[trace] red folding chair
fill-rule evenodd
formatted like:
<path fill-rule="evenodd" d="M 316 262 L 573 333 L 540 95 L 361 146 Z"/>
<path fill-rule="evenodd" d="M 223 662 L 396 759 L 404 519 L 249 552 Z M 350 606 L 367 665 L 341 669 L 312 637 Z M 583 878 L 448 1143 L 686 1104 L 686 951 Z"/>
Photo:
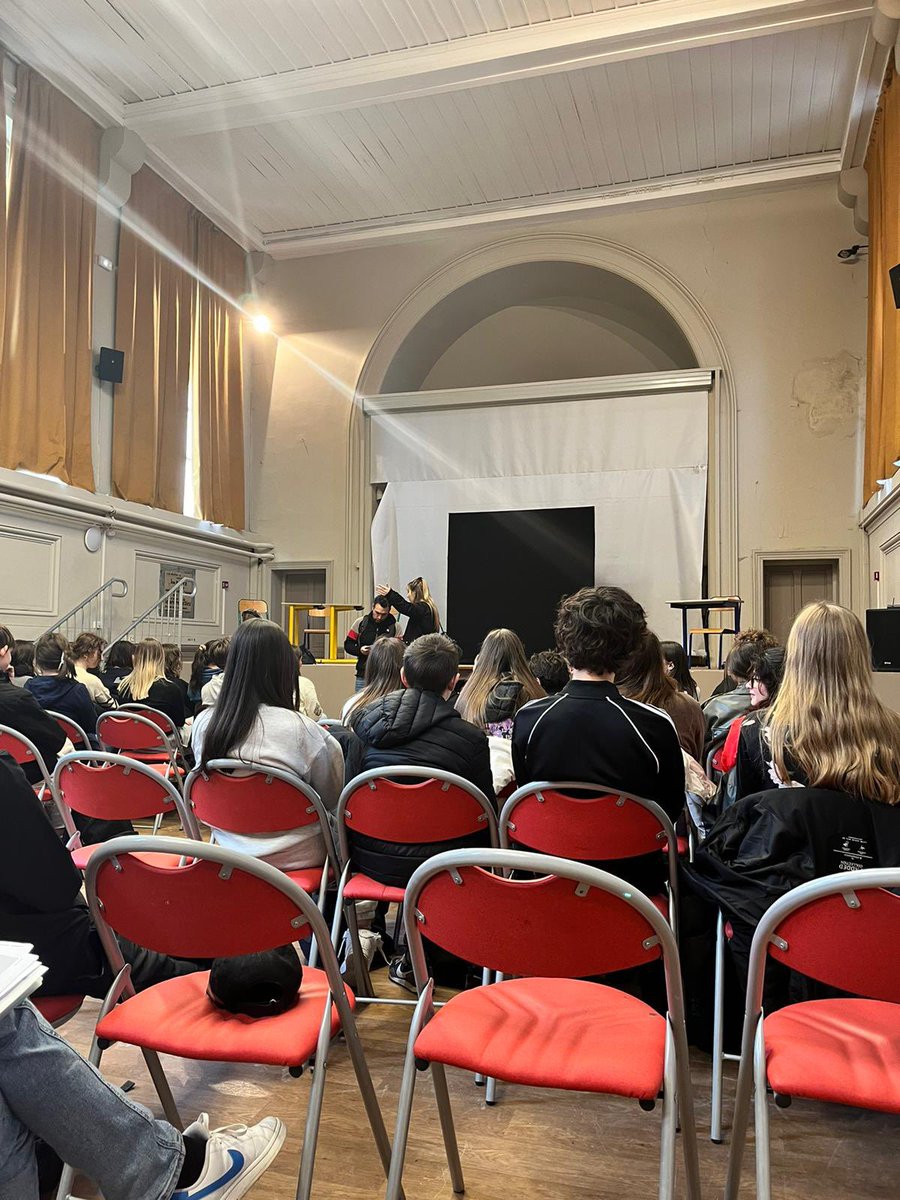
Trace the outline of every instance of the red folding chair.
<path fill-rule="evenodd" d="M 158 772 L 173 780 L 180 789 L 183 775 L 187 774 L 180 734 L 166 714 L 142 705 L 126 705 L 98 717 L 97 736 L 103 750 L 124 755 L 145 763 Z"/>
<path fill-rule="evenodd" d="M 268 834 L 317 826 L 322 845 L 323 865 L 287 871 L 287 875 L 307 894 L 318 893 L 318 909 L 324 913 L 328 885 L 337 879 L 339 871 L 328 815 L 319 797 L 311 787 L 290 771 L 239 760 L 212 760 L 205 768 L 192 770 L 185 783 L 185 802 L 198 820 L 213 829 L 236 834 Z M 311 966 L 316 966 L 318 947 L 313 943 L 309 962 Z"/>
<path fill-rule="evenodd" d="M 336 815 L 339 855 L 343 867 L 338 890 L 332 938 L 336 950 L 342 911 L 347 921 L 354 960 L 358 970 L 357 1002 L 386 1002 L 372 995 L 372 985 L 360 944 L 355 903 L 365 901 L 403 904 L 406 889 L 381 883 L 355 869 L 350 834 L 355 833 L 386 842 L 411 845 L 425 845 L 488 834 L 492 848 L 497 846 L 497 821 L 493 806 L 480 790 L 466 780 L 454 774 L 425 766 L 406 766 L 364 771 L 343 788 Z M 392 1003 L 413 1004 L 405 1000 Z"/>
<path fill-rule="evenodd" d="M 677 946 L 670 926 L 650 899 L 616 876 L 571 860 L 511 850 L 457 850 L 433 857 L 415 872 L 407 888 L 405 922 L 419 996 L 411 1024 L 401 1086 L 387 1200 L 399 1200 L 417 1069 L 431 1069 L 453 1190 L 462 1193 L 464 1186 L 444 1069 L 448 1065 L 525 1085 L 632 1097 L 651 1109 L 661 1093 L 663 1100 L 659 1192 L 661 1200 L 674 1198 L 677 1120 L 680 1116 L 688 1198 L 700 1196 L 694 1113 Z M 512 978 L 459 993 L 436 1010 L 423 952 L 423 936 L 450 952 Z M 635 967 L 661 959 L 665 970 L 668 1010 L 666 1018 L 636 997 L 584 978 Z"/>
<path fill-rule="evenodd" d="M 126 837 L 101 845 L 88 864 L 86 888 L 90 911 L 116 979 L 101 1007 L 89 1060 L 99 1066 L 102 1052 L 116 1041 L 140 1047 L 168 1120 L 179 1130 L 184 1127 L 158 1056 L 161 1052 L 188 1059 L 281 1066 L 297 1077 L 314 1054 L 316 1063 L 309 1100 L 297 1190 L 298 1200 L 310 1197 L 318 1130 L 331 1043 L 337 1032 L 343 1032 L 385 1174 L 389 1169 L 390 1145 L 353 1016 L 354 996 L 343 983 L 323 918 L 310 897 L 283 873 L 259 860 L 204 843 L 179 839 Z M 192 959 L 237 956 L 283 946 L 312 932 L 321 947 L 322 970 L 306 967 L 296 1006 L 279 1015 L 248 1020 L 215 1007 L 206 995 L 208 971 L 169 979 L 136 994 L 115 935 L 157 952 Z M 181 868 L 162 868 L 141 856 L 158 848 L 169 854 L 188 855 L 191 861 Z M 62 1184 L 70 1187 L 72 1174 L 68 1168 Z"/>
<path fill-rule="evenodd" d="M 74 1017 L 81 1010 L 85 997 L 81 995 L 48 996 L 32 995 L 31 1002 L 49 1024 L 55 1029 L 61 1027 Z"/>
<path fill-rule="evenodd" d="M 725 1200 L 737 1200 L 753 1086 L 754 1092 L 757 1200 L 769 1200 L 771 1195 L 767 1087 L 773 1090 L 777 1106 L 786 1108 L 794 1097 L 900 1114 L 900 959 L 895 950 L 900 932 L 900 897 L 883 889 L 900 889 L 900 868 L 881 868 L 830 875 L 799 886 L 777 901 L 759 923 L 751 945 L 746 1005 Z M 762 1005 L 766 965 L 769 957 L 821 983 L 852 993 L 852 997 L 799 1002 L 764 1016 Z"/>
<path fill-rule="evenodd" d="M 91 741 L 85 730 L 76 722 L 63 714 L 49 710 L 45 710 L 48 716 L 55 720 L 71 743 L 74 750 L 83 749 L 91 749 Z"/>
<path fill-rule="evenodd" d="M 52 797 L 52 780 L 43 756 L 33 742 L 24 735 L 9 727 L 0 725 L 0 750 L 8 753 L 20 767 L 36 765 L 42 776 L 42 781 L 31 785 L 38 798 L 44 803 L 46 812 L 55 828 L 59 829 L 62 818 L 60 813 L 51 813 L 49 807 Z"/>
<path fill-rule="evenodd" d="M 196 823 L 178 791 L 172 783 L 149 765 L 122 755 L 90 750 L 72 753 L 59 759 L 52 781 L 53 795 L 69 836 L 68 844 L 75 866 L 84 871 L 90 859 L 102 843 L 84 845 L 72 817 L 72 811 L 99 820 L 138 820 L 152 817 L 158 825 L 164 815 L 177 814 L 187 838 L 199 839 Z M 177 866 L 183 857 L 179 855 L 159 860 L 165 864 Z"/>

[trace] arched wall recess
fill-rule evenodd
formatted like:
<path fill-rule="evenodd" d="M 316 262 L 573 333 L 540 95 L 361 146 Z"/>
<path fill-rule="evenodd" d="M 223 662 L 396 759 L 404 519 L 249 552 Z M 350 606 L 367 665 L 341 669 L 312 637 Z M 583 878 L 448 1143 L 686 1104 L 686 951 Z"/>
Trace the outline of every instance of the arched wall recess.
<path fill-rule="evenodd" d="M 535 262 L 571 262 L 591 266 L 620 276 L 639 287 L 667 311 L 684 334 L 699 367 L 714 371 L 715 383 L 709 397 L 708 584 L 711 594 L 735 594 L 738 578 L 736 406 L 733 375 L 727 351 L 710 316 L 696 296 L 668 269 L 632 248 L 587 235 L 571 234 L 525 234 L 470 251 L 435 272 L 408 296 L 385 323 L 366 358 L 357 383 L 350 432 L 347 510 L 348 577 L 346 594 L 369 592 L 369 486 L 367 476 L 367 421 L 362 411 L 362 398 L 384 394 L 392 365 L 408 337 L 444 299 L 460 288 L 489 273 L 509 266 Z"/>

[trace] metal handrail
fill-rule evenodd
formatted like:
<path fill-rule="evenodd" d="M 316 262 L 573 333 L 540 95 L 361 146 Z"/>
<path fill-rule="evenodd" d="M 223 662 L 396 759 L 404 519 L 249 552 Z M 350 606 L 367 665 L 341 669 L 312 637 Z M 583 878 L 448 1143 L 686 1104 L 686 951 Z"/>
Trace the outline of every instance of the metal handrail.
<path fill-rule="evenodd" d="M 106 633 L 104 614 L 107 599 L 117 599 L 126 597 L 130 587 L 125 579 L 114 577 L 107 580 L 61 617 L 44 632 L 50 634 L 67 626 L 83 613 L 89 612 L 88 622 L 81 621 L 82 629 L 88 628 Z M 65 629 L 66 636 L 69 637 L 69 630 Z"/>
<path fill-rule="evenodd" d="M 193 598 L 197 591 L 196 580 L 186 577 L 179 580 L 142 613 L 134 619 L 109 642 L 109 649 L 115 643 L 124 639 L 145 622 L 149 622 L 155 627 L 150 635 L 161 641 L 172 641 L 178 645 L 182 645 L 182 629 L 184 600 Z"/>

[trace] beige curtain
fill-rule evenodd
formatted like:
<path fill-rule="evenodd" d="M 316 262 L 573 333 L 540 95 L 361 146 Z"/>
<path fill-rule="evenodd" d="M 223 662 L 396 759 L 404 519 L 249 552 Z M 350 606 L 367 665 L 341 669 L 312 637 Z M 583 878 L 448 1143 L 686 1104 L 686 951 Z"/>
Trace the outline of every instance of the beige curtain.
<path fill-rule="evenodd" d="M 124 377 L 115 397 L 112 473 L 114 495 L 178 513 L 183 509 L 191 346 L 193 278 L 186 269 L 193 257 L 195 208 L 147 166 L 134 176 L 130 198 L 122 214 L 117 282 L 116 347 L 125 352 Z"/>
<path fill-rule="evenodd" d="M 0 44 L 0 121 L 2 125 L 0 129 L 0 364 L 2 364 L 5 302 L 6 232 L 6 182 L 7 168 L 6 145 L 6 129 L 5 120 L 7 112 L 6 77 L 7 58 L 2 44 Z"/>
<path fill-rule="evenodd" d="M 892 69 L 888 75 L 879 105 L 865 164 L 868 176 L 869 230 L 869 303 L 865 477 L 865 502 L 877 491 L 877 479 L 892 477 L 895 471 L 894 462 L 900 455 L 900 311 L 895 307 L 888 271 L 900 261 L 900 85 Z"/>
<path fill-rule="evenodd" d="M 18 67 L 6 238 L 6 263 L 3 356 L 0 366 L 0 465 L 56 475 L 68 483 L 94 490 L 91 450 L 91 395 L 92 385 L 91 294 L 100 127 L 33 70 Z"/>
<path fill-rule="evenodd" d="M 244 474 L 244 429 L 242 379 L 241 312 L 236 306 L 245 291 L 245 255 L 239 246 L 202 216 L 197 217 L 197 265 L 201 280 L 208 279 L 213 286 L 198 284 L 193 390 L 195 412 L 197 489 L 199 517 L 242 530 L 245 525 Z"/>

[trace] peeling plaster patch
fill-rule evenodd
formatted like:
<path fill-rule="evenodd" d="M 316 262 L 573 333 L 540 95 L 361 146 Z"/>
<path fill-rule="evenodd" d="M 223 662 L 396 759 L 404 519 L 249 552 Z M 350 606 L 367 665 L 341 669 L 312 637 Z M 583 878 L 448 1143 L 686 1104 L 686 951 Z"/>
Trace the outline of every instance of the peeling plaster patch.
<path fill-rule="evenodd" d="M 850 437 L 856 433 L 863 377 L 861 360 L 845 349 L 835 356 L 808 362 L 794 377 L 792 389 L 792 401 L 795 406 L 806 409 L 807 422 L 812 433 L 821 437 L 839 434 Z"/>

